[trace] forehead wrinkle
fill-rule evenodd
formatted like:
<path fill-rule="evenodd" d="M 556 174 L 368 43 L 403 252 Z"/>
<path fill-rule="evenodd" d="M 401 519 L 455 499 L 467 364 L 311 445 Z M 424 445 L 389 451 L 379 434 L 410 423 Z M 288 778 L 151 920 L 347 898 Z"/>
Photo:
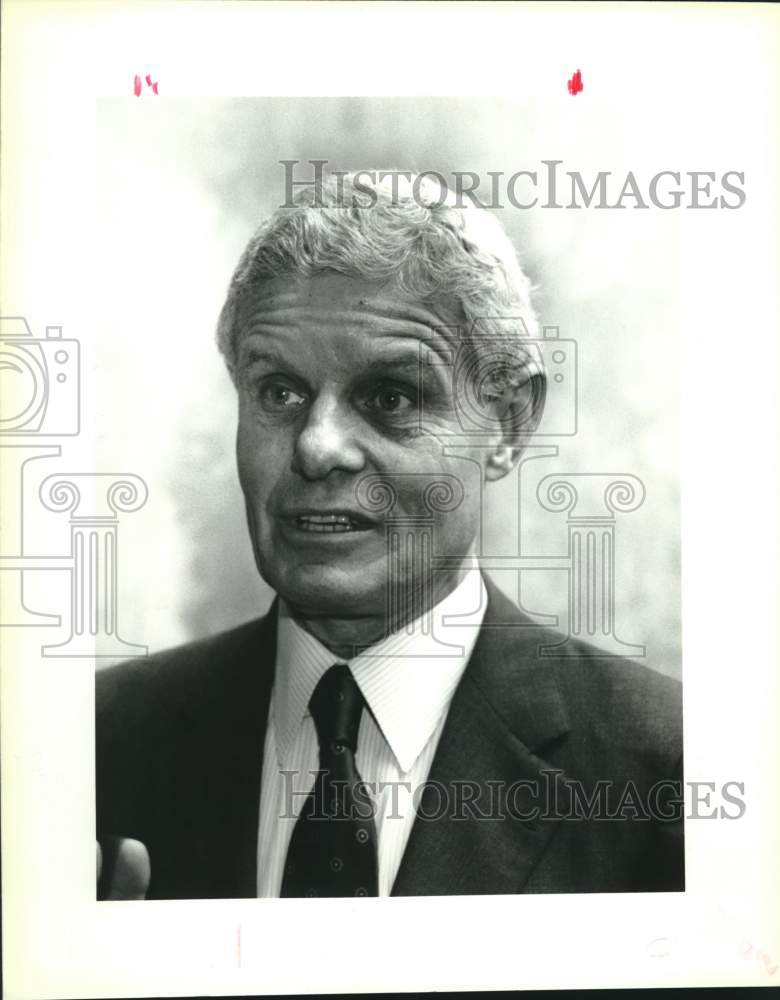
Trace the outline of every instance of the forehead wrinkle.
<path fill-rule="evenodd" d="M 432 331 L 439 327 L 453 327 L 464 321 L 458 306 L 453 308 L 444 302 L 435 303 L 410 299 L 402 295 L 385 296 L 357 288 L 349 295 L 323 296 L 313 284 L 302 286 L 283 286 L 246 299 L 238 308 L 239 325 L 246 330 L 260 325 L 271 324 L 278 319 L 286 323 L 292 315 L 294 321 L 320 323 L 326 320 L 375 328 L 377 320 L 394 325 L 406 324 Z"/>
<path fill-rule="evenodd" d="M 368 370 L 386 369 L 392 367 L 408 369 L 422 369 L 430 367 L 427 352 L 440 346 L 438 353 L 446 359 L 451 352 L 447 344 L 433 345 L 429 337 L 422 339 L 412 333 L 404 334 L 397 333 L 387 338 L 381 337 L 371 338 L 368 343 L 359 346 L 357 354 L 350 352 L 350 365 L 354 365 L 356 356 Z M 291 341 L 295 344 L 295 334 L 288 331 L 281 332 L 271 330 L 244 334 L 239 350 L 241 365 L 250 365 L 263 360 L 286 362 L 290 360 L 285 348 L 289 348 Z M 279 347 L 263 345 L 269 340 L 277 343 Z M 296 353 L 293 360 L 298 360 L 300 356 Z"/>
<path fill-rule="evenodd" d="M 432 317 L 427 316 L 424 310 L 416 314 L 412 311 L 406 315 L 385 311 L 366 310 L 362 308 L 326 308 L 293 304 L 288 307 L 256 309 L 241 325 L 241 332 L 245 334 L 264 330 L 268 328 L 310 325 L 314 327 L 327 323 L 345 325 L 360 330 L 364 329 L 381 336 L 384 330 L 392 328 L 393 332 L 404 327 L 429 336 L 439 328 L 455 326 L 441 321 L 431 322 Z"/>
<path fill-rule="evenodd" d="M 285 314 L 293 310 L 264 310 L 253 315 L 239 332 L 239 353 L 247 338 L 256 337 L 271 338 L 285 345 L 302 337 L 308 340 L 324 322 L 335 322 L 346 335 L 355 332 L 370 334 L 371 342 L 381 351 L 398 349 L 387 345 L 387 341 L 414 341 L 417 346 L 422 345 L 446 357 L 458 343 L 459 327 L 442 324 L 435 326 L 403 317 L 388 315 L 367 318 L 364 312 L 346 313 L 328 313 L 325 317 L 320 309 L 312 309 L 308 316 L 298 317 L 291 323 L 285 320 Z M 371 321 L 381 319 L 381 325 Z"/>

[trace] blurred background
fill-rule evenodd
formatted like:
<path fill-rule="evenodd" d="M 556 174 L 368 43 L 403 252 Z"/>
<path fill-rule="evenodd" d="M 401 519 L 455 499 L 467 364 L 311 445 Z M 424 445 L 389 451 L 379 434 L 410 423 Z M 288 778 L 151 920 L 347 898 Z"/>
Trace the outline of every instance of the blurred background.
<path fill-rule="evenodd" d="M 120 525 L 120 632 L 127 641 L 145 643 L 151 651 L 235 625 L 264 612 L 272 596 L 254 569 L 234 460 L 236 397 L 213 340 L 216 320 L 236 260 L 259 221 L 284 201 L 284 160 L 301 159 L 295 177 L 310 177 L 309 159 L 327 159 L 330 169 L 432 169 L 442 173 L 541 170 L 541 160 L 562 159 L 559 171 L 579 170 L 589 188 L 598 171 L 611 171 L 618 193 L 629 169 L 645 181 L 669 164 L 656 161 L 640 123 L 596 104 L 547 107 L 539 102 L 477 98 L 340 98 L 151 99 L 143 98 L 102 99 L 98 104 L 98 195 L 102 252 L 97 284 L 98 338 L 92 365 L 97 387 L 97 468 L 141 474 L 149 486 L 149 502 Z M 622 209 L 518 209 L 508 205 L 497 210 L 534 285 L 538 320 L 578 343 L 578 434 L 557 438 L 558 456 L 536 458 L 523 466 L 522 487 L 511 477 L 488 490 L 484 542 L 485 554 L 559 556 L 567 552 L 566 514 L 545 512 L 536 499 L 537 482 L 550 473 L 623 473 L 639 477 L 647 492 L 640 509 L 617 517 L 615 556 L 615 631 L 622 641 L 647 647 L 643 662 L 669 675 L 680 676 L 680 598 L 678 460 L 678 212 Z M 514 573 L 494 573 L 496 582 L 530 611 L 567 620 L 568 580 L 564 570 L 537 570 L 523 574 L 521 593 Z M 568 182 L 558 200 L 568 203 Z"/>

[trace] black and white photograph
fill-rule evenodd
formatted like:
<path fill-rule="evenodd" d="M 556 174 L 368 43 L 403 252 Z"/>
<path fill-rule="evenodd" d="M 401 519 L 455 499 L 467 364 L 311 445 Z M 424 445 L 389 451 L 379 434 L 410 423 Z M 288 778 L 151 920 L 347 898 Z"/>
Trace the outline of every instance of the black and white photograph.
<path fill-rule="evenodd" d="M 309 4 L 41 5 L 37 15 L 9 3 L 12 47 L 2 86 L 16 73 L 24 107 L 30 52 L 88 52 L 68 81 L 71 98 L 39 80 L 48 132 L 12 109 L 3 166 L 6 262 L 0 323 L 3 488 L 2 605 L 4 749 L 4 906 L 15 916 L 3 956 L 15 997 L 316 993 L 639 986 L 772 985 L 780 960 L 773 844 L 777 685 L 771 643 L 777 306 L 771 277 L 777 263 L 772 94 L 762 90 L 775 14 L 761 5 L 650 5 Z M 736 33 L 744 44 L 731 80 L 707 74 Z M 376 959 L 380 939 L 406 941 L 407 960 Z M 353 958 L 332 961 L 344 921 Z M 696 29 L 707 29 L 713 49 L 692 53 Z M 47 943 L 31 971 L 32 940 Z M 665 72 L 651 51 L 665 39 Z"/>
<path fill-rule="evenodd" d="M 159 386 L 169 414 L 168 492 L 186 555 L 183 581 L 174 587 L 189 642 L 97 672 L 97 821 L 103 898 L 307 897 L 542 892 L 681 891 L 684 887 L 676 394 L 674 364 L 652 381 L 637 358 L 660 352 L 657 331 L 676 306 L 675 252 L 651 270 L 664 292 L 632 326 L 619 310 L 645 286 L 647 247 L 623 238 L 634 267 L 594 289 L 592 274 L 579 279 L 589 319 L 580 316 L 565 278 L 593 231 L 616 229 L 608 212 L 636 207 L 641 180 L 596 176 L 595 204 L 587 204 L 592 180 L 554 160 L 531 160 L 520 135 L 538 130 L 533 112 L 510 100 L 485 109 L 478 100 L 302 98 L 163 105 L 151 122 L 125 101 L 100 106 L 99 182 L 108 244 L 133 247 L 134 234 L 152 231 L 179 238 L 156 214 L 182 176 L 180 157 L 140 176 L 130 169 L 134 149 L 158 148 L 158 134 L 176 137 L 214 210 L 248 232 L 211 334 L 204 310 L 181 306 L 193 275 L 185 261 L 167 280 L 172 316 L 145 316 L 144 296 L 129 304 L 107 349 L 124 369 L 128 401 L 150 393 L 150 379 L 120 356 L 123 343 L 158 343 L 181 326 L 188 334 L 174 345 L 179 373 L 203 351 L 202 375 Z M 128 301 L 166 264 L 154 249 L 131 268 L 112 268 L 104 284 L 107 302 Z M 546 249 L 520 206 L 535 202 L 551 212 L 576 213 L 565 249 Z M 674 245 L 676 223 L 661 212 L 654 232 Z M 646 503 L 646 519 L 632 532 L 630 513 Z M 215 271 L 218 259 L 210 235 L 203 234 Z M 652 586 L 657 572 L 667 581 L 662 598 Z"/>

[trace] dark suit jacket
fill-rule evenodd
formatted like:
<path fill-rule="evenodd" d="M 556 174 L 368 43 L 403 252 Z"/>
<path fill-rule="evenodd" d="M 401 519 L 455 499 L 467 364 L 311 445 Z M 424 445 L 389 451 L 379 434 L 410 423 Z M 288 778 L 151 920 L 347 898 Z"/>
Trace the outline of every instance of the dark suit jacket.
<path fill-rule="evenodd" d="M 560 634 L 538 627 L 488 581 L 489 602 L 482 630 L 451 705 L 419 810 L 428 818 L 416 817 L 392 895 L 534 893 L 683 890 L 684 866 L 680 789 L 682 757 L 680 684 L 631 661 L 602 655 L 595 648 L 574 642 L 566 659 L 542 659 L 538 648 L 562 640 Z M 114 834 L 143 840 L 151 858 L 150 898 L 254 897 L 256 890 L 256 854 L 263 745 L 275 658 L 275 607 L 268 616 L 217 636 L 97 673 L 97 836 Z M 677 807 L 670 779 L 678 779 Z"/>

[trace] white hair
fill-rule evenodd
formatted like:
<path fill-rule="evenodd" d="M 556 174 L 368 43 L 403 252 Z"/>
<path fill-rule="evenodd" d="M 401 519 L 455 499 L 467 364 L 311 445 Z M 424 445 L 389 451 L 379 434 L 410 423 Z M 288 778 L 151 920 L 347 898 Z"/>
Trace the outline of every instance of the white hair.
<path fill-rule="evenodd" d="M 280 208 L 258 228 L 250 240 L 234 272 L 218 322 L 217 341 L 231 374 L 235 379 L 238 305 L 247 291 L 268 279 L 287 275 L 307 277 L 328 271 L 379 282 L 394 282 L 399 290 L 423 302 L 437 299 L 453 302 L 462 314 L 466 335 L 476 347 L 483 334 L 518 337 L 518 361 L 523 355 L 520 338 L 537 333 L 537 322 L 531 302 L 531 283 L 520 267 L 514 248 L 496 216 L 471 202 L 456 203 L 455 195 L 429 176 L 397 171 L 362 172 L 332 175 L 299 191 L 291 206 Z M 365 178 L 385 177 L 370 183 Z"/>

